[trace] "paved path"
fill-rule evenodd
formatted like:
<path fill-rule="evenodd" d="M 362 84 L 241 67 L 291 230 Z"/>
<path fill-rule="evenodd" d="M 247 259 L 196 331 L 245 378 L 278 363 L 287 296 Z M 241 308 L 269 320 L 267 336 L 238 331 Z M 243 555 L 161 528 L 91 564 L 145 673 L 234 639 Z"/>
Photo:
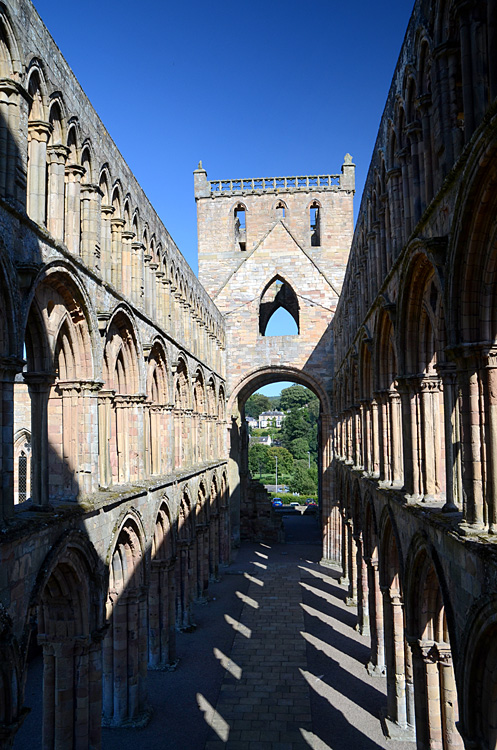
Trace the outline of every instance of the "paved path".
<path fill-rule="evenodd" d="M 287 538 L 293 545 L 251 545 L 253 572 L 244 576 L 250 583 L 239 620 L 234 626 L 236 634 L 216 707 L 204 715 L 212 730 L 204 750 L 328 750 L 371 750 L 387 747 L 391 750 L 413 750 L 414 744 L 386 741 L 382 734 L 378 714 L 385 701 L 385 679 L 368 677 L 364 666 L 368 656 L 367 639 L 354 630 L 355 612 L 345 605 L 345 591 L 338 583 L 338 573 L 319 565 L 320 546 L 303 544 L 299 532 L 302 522 L 287 522 Z M 311 522 L 305 518 L 304 528 Z"/>
<path fill-rule="evenodd" d="M 320 551 L 319 529 L 312 515 L 285 519 L 287 545 L 243 544 L 235 562 L 223 574 L 222 582 L 212 584 L 209 604 L 195 606 L 196 632 L 178 634 L 177 642 L 180 664 L 176 672 L 148 672 L 149 699 L 154 712 L 148 726 L 140 730 L 103 729 L 102 750 L 307 750 L 414 750 L 414 745 L 384 740 L 377 715 L 386 702 L 384 678 L 369 678 L 364 666 L 368 659 L 368 639 L 355 632 L 356 610 L 345 606 L 345 589 L 338 584 L 338 574 L 319 565 Z M 41 662 L 39 658 L 32 663 L 26 689 L 26 703 L 33 708 L 17 738 L 14 750 L 39 750 L 41 746 Z"/>

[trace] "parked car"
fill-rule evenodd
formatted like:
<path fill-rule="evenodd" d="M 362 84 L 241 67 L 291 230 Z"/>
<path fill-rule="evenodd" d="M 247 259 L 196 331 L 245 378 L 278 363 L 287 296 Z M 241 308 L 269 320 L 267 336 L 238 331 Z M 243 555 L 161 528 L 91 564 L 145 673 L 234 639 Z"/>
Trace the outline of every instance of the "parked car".
<path fill-rule="evenodd" d="M 305 501 L 305 505 L 309 507 L 310 506 L 318 507 L 316 501 L 311 498 L 307 498 Z"/>
<path fill-rule="evenodd" d="M 293 507 L 298 507 L 299 505 L 299 503 L 295 501 L 291 502 L 290 501 L 290 506 Z"/>
<path fill-rule="evenodd" d="M 274 498 L 272 501 L 272 507 L 282 507 L 283 505 L 281 498 Z"/>

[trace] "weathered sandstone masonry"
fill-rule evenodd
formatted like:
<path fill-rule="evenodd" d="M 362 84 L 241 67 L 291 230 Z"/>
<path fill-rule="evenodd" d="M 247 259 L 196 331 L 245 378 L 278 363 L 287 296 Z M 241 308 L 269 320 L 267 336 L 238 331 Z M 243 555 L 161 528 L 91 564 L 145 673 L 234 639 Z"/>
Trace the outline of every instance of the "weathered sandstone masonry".
<path fill-rule="evenodd" d="M 497 464 L 495 362 L 497 328 L 495 272 L 496 148 L 496 2 L 416 2 L 382 118 L 363 197 L 341 296 L 333 323 L 335 346 L 334 410 L 337 419 L 334 434 L 334 504 L 325 529 L 325 559 L 342 567 L 351 602 L 358 602 L 358 628 L 372 634 L 370 672 L 386 673 L 388 692 L 384 723 L 391 736 L 415 737 L 418 748 L 495 748 L 497 562 L 495 540 L 497 512 Z"/>
<path fill-rule="evenodd" d="M 322 448 L 321 454 L 323 508 L 327 509 L 329 500 L 329 473 L 330 397 L 332 386 L 333 343 L 330 325 L 338 302 L 352 235 L 355 167 L 347 153 L 340 174 L 291 177 L 208 181 L 206 172 L 200 163 L 194 174 L 198 224 L 199 277 L 225 318 L 227 349 L 227 390 L 231 427 L 231 457 L 229 470 L 233 533 L 237 535 L 241 517 L 242 533 L 249 518 L 262 518 L 267 501 L 259 491 L 248 492 L 246 426 L 239 413 L 251 392 L 263 384 L 281 379 L 299 382 L 313 389 L 321 400 Z M 266 328 L 273 314 L 282 307 L 293 319 L 298 332 L 293 335 L 266 336 Z M 250 534 L 254 529 L 254 522 L 249 522 Z"/>
<path fill-rule="evenodd" d="M 0 8 L 0 530 L 0 747 L 10 747 L 27 710 L 23 706 L 29 644 L 35 638 L 43 650 L 43 748 L 99 748 L 101 720 L 109 726 L 138 725 L 148 719 L 146 667 L 161 669 L 175 663 L 174 629 L 191 626 L 191 602 L 206 595 L 209 581 L 230 558 L 229 497 L 226 468 L 225 411 L 225 336 L 223 319 L 172 241 L 28 0 L 14 1 Z"/>

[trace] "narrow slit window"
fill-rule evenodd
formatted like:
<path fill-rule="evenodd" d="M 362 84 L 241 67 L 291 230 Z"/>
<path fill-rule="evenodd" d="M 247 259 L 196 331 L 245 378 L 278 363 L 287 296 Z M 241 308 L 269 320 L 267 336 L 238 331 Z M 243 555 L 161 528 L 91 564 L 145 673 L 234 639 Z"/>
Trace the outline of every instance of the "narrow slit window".
<path fill-rule="evenodd" d="M 316 247 L 320 246 L 321 242 L 320 233 L 320 208 L 318 203 L 314 202 L 310 207 L 310 224 L 311 246 Z"/>
<path fill-rule="evenodd" d="M 28 460 L 25 452 L 21 450 L 18 460 L 18 502 L 21 503 L 25 502 L 27 499 L 27 494 Z"/>
<path fill-rule="evenodd" d="M 286 207 L 284 203 L 280 202 L 279 202 L 276 207 L 276 215 L 278 219 L 282 219 L 285 218 L 286 214 Z"/>
<path fill-rule="evenodd" d="M 234 215 L 235 243 L 240 251 L 246 251 L 246 210 L 244 206 L 240 204 L 235 208 Z"/>

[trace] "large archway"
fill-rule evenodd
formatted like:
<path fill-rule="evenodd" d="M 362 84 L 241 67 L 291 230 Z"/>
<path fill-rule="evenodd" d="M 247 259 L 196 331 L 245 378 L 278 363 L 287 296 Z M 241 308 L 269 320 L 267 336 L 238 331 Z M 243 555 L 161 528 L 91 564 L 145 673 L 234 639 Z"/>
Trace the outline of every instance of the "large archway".
<path fill-rule="evenodd" d="M 242 537 L 253 536 L 261 537 L 268 533 L 276 535 L 275 526 L 271 524 L 269 519 L 270 511 L 269 504 L 260 503 L 249 491 L 250 475 L 248 468 L 248 433 L 244 411 L 247 398 L 264 386 L 283 381 L 305 386 L 317 396 L 320 406 L 320 412 L 318 426 L 318 445 L 319 505 L 323 534 L 323 559 L 328 557 L 326 550 L 327 520 L 330 516 L 331 500 L 331 407 L 328 393 L 320 380 L 307 372 L 288 366 L 273 366 L 253 369 L 243 376 L 234 387 L 228 401 L 228 410 L 232 420 L 229 426 L 229 476 L 232 538 L 235 544 L 239 544 Z M 246 517 L 251 516 L 250 523 Z"/>

